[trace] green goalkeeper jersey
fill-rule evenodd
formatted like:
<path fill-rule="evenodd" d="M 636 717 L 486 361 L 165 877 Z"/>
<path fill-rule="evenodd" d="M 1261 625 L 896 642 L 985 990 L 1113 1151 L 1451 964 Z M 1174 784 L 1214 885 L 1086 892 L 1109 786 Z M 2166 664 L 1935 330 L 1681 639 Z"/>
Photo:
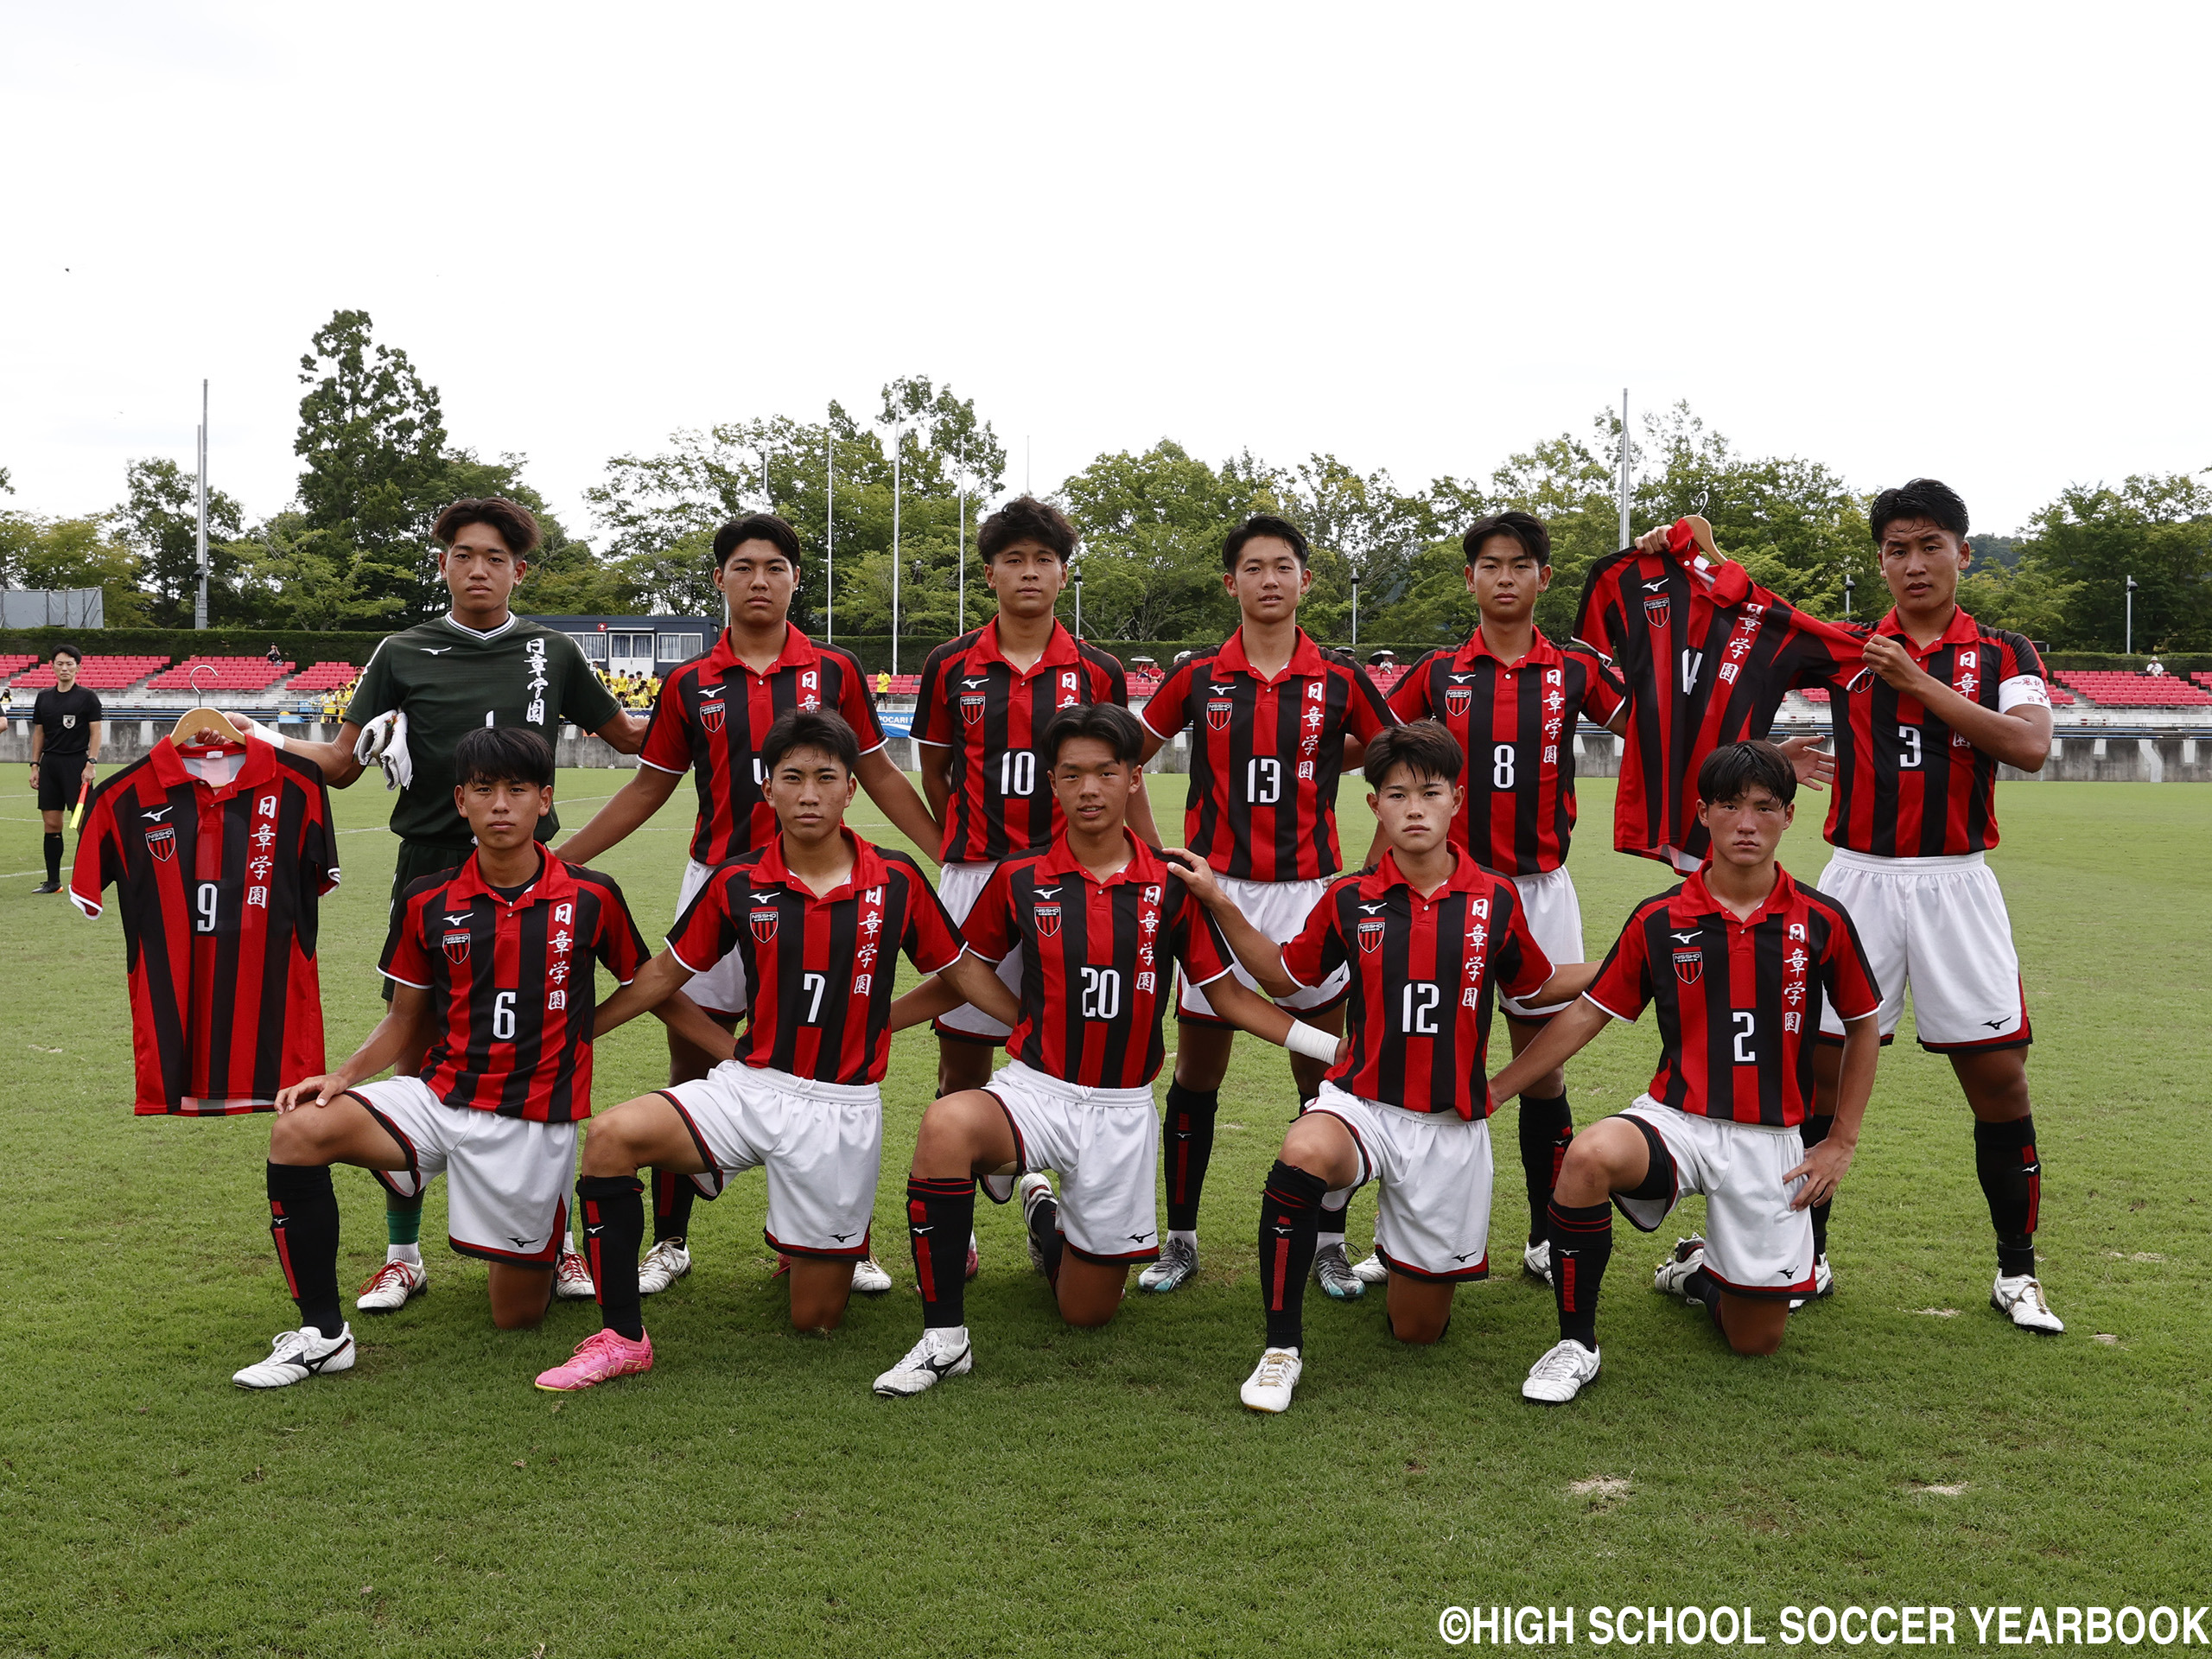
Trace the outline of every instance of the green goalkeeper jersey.
<path fill-rule="evenodd" d="M 464 731 L 480 726 L 529 726 L 553 742 L 563 721 L 594 732 L 621 712 L 570 636 L 518 617 L 484 634 L 460 624 L 448 615 L 385 638 L 364 671 L 344 718 L 359 725 L 396 709 L 407 715 L 414 782 L 401 791 L 390 821 L 393 833 L 410 839 L 465 843 L 472 838 L 454 803 L 455 746 Z M 557 829 L 557 814 L 549 813 L 538 826 L 537 839 L 550 840 Z"/>

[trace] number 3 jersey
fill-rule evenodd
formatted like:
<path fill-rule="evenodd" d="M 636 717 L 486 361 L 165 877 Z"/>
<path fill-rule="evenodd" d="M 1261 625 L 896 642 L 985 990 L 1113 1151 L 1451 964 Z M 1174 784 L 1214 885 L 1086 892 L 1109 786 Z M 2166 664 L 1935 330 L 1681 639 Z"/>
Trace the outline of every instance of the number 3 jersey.
<path fill-rule="evenodd" d="M 734 950 L 739 952 L 750 995 L 749 1022 L 734 1056 L 740 1063 L 817 1081 L 853 1086 L 880 1083 L 887 1067 L 896 953 L 903 950 L 923 975 L 938 974 L 957 960 L 964 949 L 957 929 L 914 861 L 904 853 L 883 850 L 843 830 L 854 862 L 848 882 L 820 896 L 788 870 L 780 837 L 718 868 L 680 916 L 667 938 L 671 955 L 694 974 L 706 971 Z"/>
<path fill-rule="evenodd" d="M 486 883 L 475 854 L 457 868 L 422 878 L 409 887 L 380 966 L 386 976 L 430 993 L 434 1033 L 419 1076 L 446 1105 L 543 1122 L 579 1122 L 589 1116 L 594 958 L 626 986 L 645 965 L 650 950 L 617 886 L 604 875 L 540 852 L 537 876 L 519 890 L 499 890 Z"/>
<path fill-rule="evenodd" d="M 180 748 L 162 741 L 148 755 L 112 775 L 93 793 L 70 880 L 70 898 L 88 918 L 101 914 L 103 890 L 114 884 L 125 942 L 139 1115 L 213 1116 L 271 1109 L 279 1088 L 323 1070 L 325 1058 L 316 955 L 319 899 L 340 881 L 327 791 L 315 765 L 263 742 Z"/>
<path fill-rule="evenodd" d="M 1802 1124 L 1814 1102 L 1813 1054 L 1824 997 L 1845 1022 L 1876 1013 L 1881 995 L 1854 927 L 1842 906 L 1777 868 L 1776 886 L 1749 918 L 1739 918 L 1711 894 L 1701 872 L 1637 906 L 1585 995 L 1613 1018 L 1633 1022 L 1649 1003 L 1657 1003 L 1662 1056 L 1649 1091 L 1654 1100 L 1693 1115 L 1782 1128 Z"/>

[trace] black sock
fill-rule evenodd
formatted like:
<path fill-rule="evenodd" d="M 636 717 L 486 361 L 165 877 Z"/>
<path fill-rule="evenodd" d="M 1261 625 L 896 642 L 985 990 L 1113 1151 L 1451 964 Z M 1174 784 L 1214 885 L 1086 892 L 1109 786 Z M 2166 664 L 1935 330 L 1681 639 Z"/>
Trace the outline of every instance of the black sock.
<path fill-rule="evenodd" d="M 964 1294 L 967 1249 L 975 1217 L 975 1179 L 968 1176 L 951 1179 L 910 1179 L 906 1187 L 910 1237 L 918 1289 L 925 1302 L 925 1328 L 955 1328 L 964 1325 Z"/>
<path fill-rule="evenodd" d="M 1827 1226 L 1833 1203 L 1832 1198 L 1810 1207 L 1815 1261 L 1826 1254 Z M 1810 1116 L 1801 1128 L 1801 1138 L 1808 1153 L 1827 1138 L 1833 1125 L 1833 1114 Z"/>
<path fill-rule="evenodd" d="M 1167 1091 L 1162 1128 L 1162 1151 L 1170 1231 L 1196 1231 L 1201 1193 L 1214 1140 L 1218 1090 L 1193 1090 L 1175 1082 Z"/>
<path fill-rule="evenodd" d="M 688 1176 L 655 1169 L 654 1174 L 654 1241 L 688 1238 L 688 1228 L 697 1189 Z"/>
<path fill-rule="evenodd" d="M 1545 1236 L 1547 1212 L 1554 1185 L 1574 1132 L 1567 1095 L 1539 1097 L 1523 1092 L 1519 1103 L 1518 1136 L 1529 1211 L 1529 1243 L 1534 1244 Z"/>
<path fill-rule="evenodd" d="M 1548 1207 L 1553 1282 L 1561 1338 L 1574 1340 L 1590 1351 L 1596 1351 L 1595 1315 L 1599 1289 L 1612 1247 L 1611 1207 L 1609 1202 L 1586 1206 L 1563 1206 L 1554 1198 Z"/>
<path fill-rule="evenodd" d="M 64 849 L 64 837 L 60 832 L 54 832 L 43 835 L 43 849 L 47 879 L 49 883 L 59 882 L 60 861 Z"/>
<path fill-rule="evenodd" d="M 298 1307 L 303 1326 L 313 1325 L 325 1337 L 335 1337 L 346 1327 L 340 1304 L 336 1265 L 340 1233 L 339 1211 L 329 1168 L 280 1165 L 269 1163 L 266 1178 L 272 1236 L 289 1289 Z"/>
<path fill-rule="evenodd" d="M 1302 1342 L 1302 1305 L 1306 1285 L 1315 1252 L 1321 1198 L 1328 1190 L 1326 1180 L 1277 1160 L 1265 1184 L 1258 1234 L 1262 1293 L 1269 1348 L 1300 1348 Z"/>
<path fill-rule="evenodd" d="M 1047 1197 L 1041 1199 L 1033 1206 L 1026 1222 L 1031 1239 L 1044 1261 L 1044 1272 L 1049 1284 L 1056 1288 L 1064 1250 L 1065 1238 L 1058 1227 L 1058 1207 L 1056 1199 Z M 962 1269 L 964 1276 L 964 1257 Z"/>
<path fill-rule="evenodd" d="M 580 1176 L 576 1186 L 583 1230 L 583 1250 L 593 1280 L 604 1326 L 634 1342 L 644 1338 L 638 1270 L 644 1225 L 641 1183 L 633 1176 L 601 1177 Z"/>
<path fill-rule="evenodd" d="M 1328 1235 L 1335 1243 L 1343 1243 L 1349 1211 L 1349 1204 L 1356 1188 L 1346 1188 L 1325 1194 L 1321 1201 L 1316 1235 Z M 1340 1201 L 1332 1205 L 1329 1201 L 1333 1196 Z"/>
<path fill-rule="evenodd" d="M 2035 1145 L 2032 1115 L 2009 1122 L 1995 1123 L 1977 1121 L 1974 1125 L 1977 1170 L 1997 1236 L 1999 1272 L 2005 1276 L 2034 1275 L 2036 1258 L 2033 1240 L 2038 1220 L 2041 1170 Z"/>
<path fill-rule="evenodd" d="M 1721 1287 L 1707 1271 L 1701 1267 L 1683 1281 L 1682 1292 L 1686 1300 L 1700 1302 L 1705 1306 L 1716 1328 L 1725 1331 L 1720 1312 Z"/>

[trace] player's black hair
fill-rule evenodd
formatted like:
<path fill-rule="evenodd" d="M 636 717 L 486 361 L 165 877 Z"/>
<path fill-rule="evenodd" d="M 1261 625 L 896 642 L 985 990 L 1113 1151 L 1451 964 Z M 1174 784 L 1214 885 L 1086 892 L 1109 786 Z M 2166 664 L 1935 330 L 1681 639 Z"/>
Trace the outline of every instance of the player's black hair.
<path fill-rule="evenodd" d="M 1746 740 L 1719 747 L 1707 756 L 1698 771 L 1697 784 L 1699 800 L 1708 805 L 1738 802 L 1753 789 L 1764 789 L 1786 805 L 1793 802 L 1798 782 L 1790 760 L 1778 746 L 1765 740 Z"/>
<path fill-rule="evenodd" d="M 52 657 L 56 658 L 67 654 L 81 666 L 85 656 L 80 647 L 71 642 L 57 644 L 54 648 Z"/>
<path fill-rule="evenodd" d="M 1304 535 L 1291 522 L 1274 515 L 1258 514 L 1249 518 L 1224 538 L 1223 544 L 1223 567 L 1225 571 L 1235 571 L 1243 549 L 1251 540 L 1262 538 L 1281 539 L 1292 548 L 1302 570 L 1309 564 L 1309 546 Z"/>
<path fill-rule="evenodd" d="M 1130 766 L 1141 762 L 1144 731 L 1135 716 L 1118 704 L 1096 702 L 1074 705 L 1058 711 L 1051 718 L 1037 747 L 1048 767 L 1056 766 L 1065 744 L 1082 739 L 1095 739 L 1108 745 L 1117 760 Z"/>
<path fill-rule="evenodd" d="M 1066 517 L 1049 504 L 1026 494 L 1007 504 L 983 521 L 978 531 L 978 550 L 987 564 L 1016 542 L 1033 541 L 1052 550 L 1064 566 L 1072 558 L 1077 544 L 1077 534 Z"/>
<path fill-rule="evenodd" d="M 1889 524 L 1898 520 L 1925 519 L 1963 539 L 1967 535 L 1969 524 L 1967 508 L 1961 497 L 1940 480 L 1916 477 L 1901 486 L 1888 489 L 1878 494 L 1868 514 L 1873 543 L 1878 549 Z"/>
<path fill-rule="evenodd" d="M 713 540 L 714 569 L 720 570 L 737 548 L 747 541 L 760 540 L 772 543 L 796 568 L 801 558 L 801 546 L 793 527 L 776 514 L 762 512 L 728 521 L 718 530 Z"/>
<path fill-rule="evenodd" d="M 1551 544 L 1548 528 L 1533 515 L 1516 510 L 1507 510 L 1479 518 L 1465 533 L 1462 543 L 1467 563 L 1471 565 L 1483 544 L 1491 537 L 1503 535 L 1512 538 L 1541 565 L 1549 565 Z"/>
<path fill-rule="evenodd" d="M 1462 748 L 1446 727 L 1433 719 L 1424 719 L 1385 730 L 1367 745 L 1363 765 L 1369 788 L 1380 790 L 1393 770 L 1402 767 L 1410 770 L 1417 779 L 1433 779 L 1457 784 L 1464 770 L 1465 758 Z"/>
<path fill-rule="evenodd" d="M 462 530 L 473 524 L 486 524 L 497 531 L 514 557 L 525 560 L 540 544 L 541 534 L 536 517 L 528 508 L 503 497 L 459 499 L 442 512 L 433 527 L 433 535 L 441 545 L 449 549 Z"/>
<path fill-rule="evenodd" d="M 454 750 L 456 784 L 463 785 L 477 783 L 520 783 L 550 788 L 555 781 L 555 757 L 552 747 L 542 734 L 521 726 L 473 727 L 461 737 Z"/>
<path fill-rule="evenodd" d="M 842 716 L 830 711 L 790 709 L 775 719 L 762 741 L 760 756 L 765 776 L 772 776 L 782 760 L 795 750 L 810 749 L 837 759 L 849 776 L 856 771 L 860 753 L 856 734 Z"/>

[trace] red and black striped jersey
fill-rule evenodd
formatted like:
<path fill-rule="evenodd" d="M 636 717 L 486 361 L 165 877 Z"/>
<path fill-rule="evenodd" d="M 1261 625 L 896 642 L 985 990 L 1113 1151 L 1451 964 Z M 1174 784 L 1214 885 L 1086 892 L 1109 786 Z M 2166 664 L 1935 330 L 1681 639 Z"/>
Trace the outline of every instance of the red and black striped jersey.
<path fill-rule="evenodd" d="M 903 950 L 922 974 L 936 974 L 956 962 L 963 950 L 960 932 L 913 861 L 904 853 L 880 849 L 846 830 L 855 862 L 847 883 L 819 896 L 787 869 L 781 836 L 717 868 L 667 935 L 671 955 L 693 973 L 704 972 L 735 950 L 743 965 L 750 997 L 749 1022 L 734 1057 L 742 1063 L 828 1083 L 853 1085 L 880 1083 L 887 1068 L 896 953 Z"/>
<path fill-rule="evenodd" d="M 1054 712 L 1080 703 L 1103 702 L 1128 705 L 1126 674 L 1118 658 L 1077 639 L 1056 621 L 1049 645 L 1031 669 L 1019 671 L 1001 652 L 996 619 L 931 651 L 920 676 L 912 731 L 918 742 L 950 749 L 950 791 L 940 854 L 941 861 L 988 861 L 1046 848 L 1063 827 L 1058 806 L 1035 745 Z"/>
<path fill-rule="evenodd" d="M 1567 858 L 1577 810 L 1573 785 L 1576 721 L 1585 715 L 1599 726 L 1610 721 L 1626 698 L 1619 677 L 1588 646 L 1556 647 L 1537 629 L 1529 653 L 1510 665 L 1494 655 L 1479 630 L 1457 651 L 1439 650 L 1421 659 L 1392 690 L 1389 706 L 1405 722 L 1432 717 L 1446 725 L 1468 757 L 1465 801 L 1453 825 L 1453 838 L 1486 868 L 1508 875 L 1531 874 L 1558 868 Z"/>
<path fill-rule="evenodd" d="M 1378 690 L 1350 655 L 1317 646 L 1301 628 L 1287 667 L 1273 681 L 1265 678 L 1247 656 L 1241 627 L 1217 650 L 1198 653 L 1171 674 L 1139 716 L 1155 736 L 1167 741 L 1187 725 L 1192 732 L 1185 827 L 1186 846 L 1225 876 L 1262 881 L 1306 880 L 1330 876 L 1343 868 L 1335 803 L 1347 734 L 1368 741 L 1397 722 Z"/>
<path fill-rule="evenodd" d="M 1018 946 L 1021 950 L 1020 1020 L 1007 1039 L 1007 1053 L 1038 1071 L 1085 1087 L 1140 1087 L 1151 1084 L 1163 1063 L 1162 1019 L 1173 994 L 1169 960 L 1180 961 L 1189 982 L 1202 986 L 1229 972 L 1231 957 L 1211 918 L 1157 852 L 1129 835 L 1130 862 L 1102 882 L 1077 861 L 1063 835 L 1045 851 L 1001 861 L 965 921 L 966 942 L 977 955 L 996 963 Z"/>
<path fill-rule="evenodd" d="M 594 957 L 620 984 L 628 984 L 648 959 L 649 949 L 616 883 L 603 874 L 541 854 L 538 876 L 510 899 L 487 885 L 474 853 L 460 868 L 419 879 L 407 889 L 380 967 L 389 977 L 431 992 L 431 1015 L 438 1023 L 419 1075 L 446 1104 L 539 1122 L 581 1122 L 590 1116 Z"/>
<path fill-rule="evenodd" d="M 1767 736 L 1787 691 L 1796 685 L 1824 683 L 1840 670 L 1857 667 L 1857 641 L 1847 630 L 1808 616 L 1749 578 L 1737 563 L 1684 563 L 1694 546 L 1682 531 L 1683 550 L 1672 556 L 1624 550 L 1594 564 L 1586 581 L 1575 626 L 1575 639 L 1600 652 L 1621 677 L 1630 710 L 1615 812 L 1616 849 L 1666 861 L 1669 849 L 1702 860 L 1710 841 L 1696 817 L 1695 778 L 1704 759 L 1722 744 Z"/>
<path fill-rule="evenodd" d="M 1464 1119 L 1488 1116 L 1496 1105 L 1489 1092 L 1485 1052 L 1496 988 L 1525 998 L 1549 980 L 1554 969 L 1530 931 L 1517 888 L 1456 848 L 1453 874 L 1434 893 L 1424 895 L 1411 886 L 1388 850 L 1372 873 L 1344 876 L 1327 890 L 1297 936 L 1281 948 L 1284 969 L 1301 985 L 1319 986 L 1341 965 L 1350 965 L 1349 1054 L 1326 1074 L 1338 1087 L 1358 1096 L 1422 1113 L 1452 1113 Z"/>
<path fill-rule="evenodd" d="M 72 873 L 69 897 L 88 918 L 99 915 L 104 887 L 116 885 L 126 952 L 135 1063 L 137 1114 L 219 1115 L 273 1109 L 278 1089 L 322 1071 L 325 1060 L 317 961 L 319 900 L 340 879 L 327 790 L 315 764 L 264 743 L 180 748 L 163 740 L 144 758 L 111 774 L 92 794 Z"/>
<path fill-rule="evenodd" d="M 1711 895 L 1702 871 L 1638 906 L 1585 995 L 1613 1018 L 1633 1022 L 1649 1003 L 1658 1004 L 1662 1059 L 1648 1091 L 1654 1099 L 1687 1113 L 1773 1127 L 1795 1127 L 1805 1121 L 1815 1098 L 1813 1058 L 1824 999 L 1847 1022 L 1877 1012 L 1881 995 L 1853 925 L 1840 905 L 1777 868 L 1777 884 L 1759 910 L 1741 920 Z"/>
<path fill-rule="evenodd" d="M 1870 670 L 1836 677 L 1830 702 L 1838 769 L 1823 834 L 1833 845 L 1866 854 L 1895 857 L 1948 856 L 1988 850 L 1999 842 L 1993 798 L 1999 761 Z M 1868 633 L 1895 639 L 1910 652 L 1918 666 L 1972 702 L 2001 712 L 2024 704 L 2050 706 L 2043 665 L 2031 643 L 2018 633 L 1980 624 L 1959 608 L 1942 637 L 1923 650 L 1899 626 L 1894 610 Z"/>
<path fill-rule="evenodd" d="M 734 654 L 727 629 L 710 651 L 670 672 L 655 702 L 639 757 L 642 765 L 672 773 L 694 771 L 699 809 L 690 856 L 700 863 L 715 864 L 764 844 L 778 834 L 778 823 L 765 795 L 758 747 L 776 718 L 788 711 L 823 709 L 838 714 L 853 728 L 864 754 L 882 747 L 886 738 L 857 658 L 834 645 L 818 645 L 788 624 L 784 650 L 765 674 L 755 671 Z"/>

